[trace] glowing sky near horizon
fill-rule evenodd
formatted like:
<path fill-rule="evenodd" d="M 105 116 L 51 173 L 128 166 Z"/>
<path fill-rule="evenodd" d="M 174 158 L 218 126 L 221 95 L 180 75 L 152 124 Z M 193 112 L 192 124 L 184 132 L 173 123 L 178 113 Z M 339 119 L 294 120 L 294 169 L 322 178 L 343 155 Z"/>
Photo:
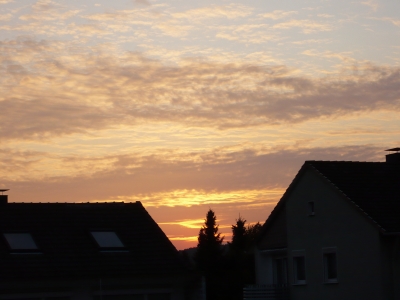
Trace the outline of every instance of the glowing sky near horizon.
<path fill-rule="evenodd" d="M 209 208 L 216 212 L 221 232 L 229 240 L 231 226 L 240 213 L 249 223 L 265 220 L 305 160 L 384 160 L 384 148 L 400 147 L 400 2 L 391 0 L 343 1 L 316 0 L 270 1 L 180 1 L 130 0 L 112 1 L 0 0 L 0 188 L 10 188 L 10 202 L 70 202 L 141 201 L 178 249 L 195 246 L 199 229 Z"/>

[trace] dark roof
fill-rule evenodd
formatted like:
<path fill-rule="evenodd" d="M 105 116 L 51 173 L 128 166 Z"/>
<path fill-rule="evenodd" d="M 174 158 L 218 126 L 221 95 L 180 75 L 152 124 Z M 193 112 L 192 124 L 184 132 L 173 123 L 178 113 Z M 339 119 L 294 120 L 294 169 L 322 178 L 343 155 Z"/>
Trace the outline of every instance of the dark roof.
<path fill-rule="evenodd" d="M 304 166 L 311 166 L 347 196 L 348 199 L 353 202 L 384 231 L 389 232 L 400 232 L 400 164 L 396 163 L 376 162 L 356 162 L 334 161 L 306 161 Z"/>
<path fill-rule="evenodd" d="M 53 278 L 128 278 L 139 276 L 161 276 L 177 274 L 182 274 L 184 270 L 180 261 L 178 252 L 157 224 L 146 211 L 140 202 L 132 203 L 67 204 L 49 203 L 44 204 L 34 203 L 10 203 L 0 205 L 0 280 L 8 279 Z M 2 234 L 9 232 L 29 232 L 39 247 L 40 253 L 24 254 L 12 254 Z M 95 230 L 114 231 L 126 247 L 126 251 L 116 252 L 103 252 L 89 233 Z"/>

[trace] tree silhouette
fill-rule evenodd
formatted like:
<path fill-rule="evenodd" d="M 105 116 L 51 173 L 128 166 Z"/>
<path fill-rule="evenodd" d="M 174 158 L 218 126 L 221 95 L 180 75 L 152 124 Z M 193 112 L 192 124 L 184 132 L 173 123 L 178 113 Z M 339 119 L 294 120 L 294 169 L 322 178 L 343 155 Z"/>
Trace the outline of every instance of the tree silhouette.
<path fill-rule="evenodd" d="M 260 222 L 258 222 L 250 226 L 249 224 L 247 228 L 246 227 L 247 245 L 247 249 L 252 248 L 255 246 L 257 239 L 259 236 L 262 230 L 263 226 Z"/>
<path fill-rule="evenodd" d="M 196 259 L 200 270 L 207 271 L 211 270 L 215 267 L 219 260 L 221 255 L 221 249 L 220 247 L 223 241 L 224 237 L 221 237 L 218 231 L 218 226 L 216 223 L 216 216 L 213 210 L 209 209 L 206 216 L 205 222 L 203 226 L 199 232 L 197 250 L 197 255 Z"/>
<path fill-rule="evenodd" d="M 236 225 L 232 225 L 232 242 L 229 244 L 231 249 L 235 251 L 244 251 L 247 244 L 247 230 L 245 226 L 246 220 L 239 216 L 239 217 L 236 221 Z"/>
<path fill-rule="evenodd" d="M 221 247 L 224 237 L 221 237 L 218 231 L 218 226 L 216 223 L 216 215 L 210 208 L 206 216 L 205 222 L 199 232 L 197 250 L 195 259 L 197 264 L 197 268 L 204 274 L 206 281 L 206 292 L 208 300 L 218 299 L 218 295 L 219 287 L 218 288 L 219 278 L 218 273 L 220 270 L 220 265 L 222 253 Z"/>

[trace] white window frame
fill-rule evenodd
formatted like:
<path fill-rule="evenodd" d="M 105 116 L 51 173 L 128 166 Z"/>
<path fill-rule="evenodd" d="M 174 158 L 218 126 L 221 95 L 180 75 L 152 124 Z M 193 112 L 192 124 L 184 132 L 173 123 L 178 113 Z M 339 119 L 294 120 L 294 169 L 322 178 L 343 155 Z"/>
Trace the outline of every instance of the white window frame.
<path fill-rule="evenodd" d="M 293 285 L 303 285 L 307 284 L 307 278 L 306 259 L 305 250 L 295 250 L 293 251 L 292 252 L 293 274 Z M 304 262 L 304 279 L 299 279 L 297 275 L 298 275 L 298 259 L 301 258 L 302 258 Z"/>
<path fill-rule="evenodd" d="M 322 248 L 322 253 L 323 273 L 323 282 L 328 284 L 333 283 L 338 283 L 338 267 L 337 252 L 337 248 L 335 247 L 325 247 L 327 248 Z M 336 274 L 336 278 L 328 278 L 328 267 L 329 269 L 328 256 L 330 254 L 334 254 L 335 256 L 335 262 Z"/>

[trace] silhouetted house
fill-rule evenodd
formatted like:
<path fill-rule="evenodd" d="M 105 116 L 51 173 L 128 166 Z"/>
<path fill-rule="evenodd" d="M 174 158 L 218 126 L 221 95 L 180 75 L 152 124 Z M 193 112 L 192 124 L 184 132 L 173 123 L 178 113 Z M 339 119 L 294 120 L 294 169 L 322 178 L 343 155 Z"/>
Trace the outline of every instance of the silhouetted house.
<path fill-rule="evenodd" d="M 140 203 L 61 204 L 53 203 L 7 203 L 7 196 L 0 196 L 0 299 L 83 299 L 122 299 L 159 300 L 185 299 L 185 289 L 192 279 L 181 263 L 176 249 Z"/>
<path fill-rule="evenodd" d="M 386 155 L 386 162 L 306 161 L 293 181 L 265 223 L 256 251 L 256 275 L 258 284 L 273 294 L 273 287 L 287 287 L 286 299 L 400 299 L 400 153 Z"/>

